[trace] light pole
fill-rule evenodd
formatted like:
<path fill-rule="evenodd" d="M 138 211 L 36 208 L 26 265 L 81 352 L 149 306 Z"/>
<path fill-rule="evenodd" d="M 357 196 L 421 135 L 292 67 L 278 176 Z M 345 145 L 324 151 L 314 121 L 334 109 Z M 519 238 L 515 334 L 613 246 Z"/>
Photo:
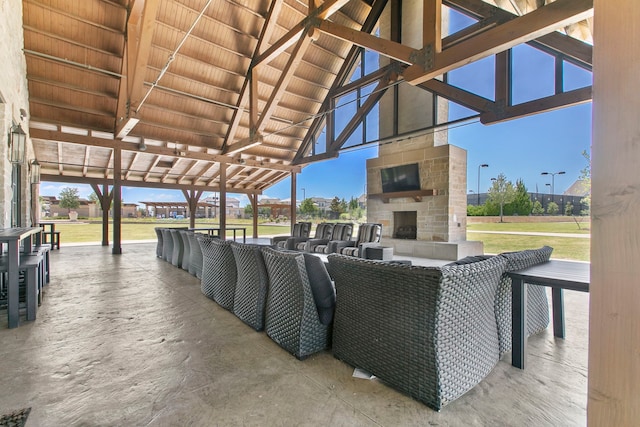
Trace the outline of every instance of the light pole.
<path fill-rule="evenodd" d="M 561 175 L 567 173 L 564 171 L 561 171 L 553 173 L 547 172 L 542 172 L 541 175 L 551 175 L 552 177 L 551 190 L 551 194 L 553 195 L 555 194 L 554 181 L 555 175 Z"/>
<path fill-rule="evenodd" d="M 303 193 L 303 202 L 306 198 L 306 190 L 305 188 L 301 188 L 301 189 Z"/>
<path fill-rule="evenodd" d="M 487 164 L 480 164 L 478 167 L 478 171 L 477 194 L 477 204 L 479 207 L 480 203 L 480 172 L 481 168 L 485 168 L 490 166 Z"/>

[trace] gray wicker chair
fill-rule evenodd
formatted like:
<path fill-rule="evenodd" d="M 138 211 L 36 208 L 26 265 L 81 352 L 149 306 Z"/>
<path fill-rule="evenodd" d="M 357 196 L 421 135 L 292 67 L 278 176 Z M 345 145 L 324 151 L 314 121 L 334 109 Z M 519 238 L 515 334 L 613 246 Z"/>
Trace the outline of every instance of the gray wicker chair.
<path fill-rule="evenodd" d="M 319 223 L 316 227 L 313 237 L 291 237 L 287 240 L 286 245 L 286 249 L 302 251 L 306 251 L 307 241 L 314 239 L 330 239 L 331 237 L 334 225 L 333 223 Z"/>
<path fill-rule="evenodd" d="M 329 254 L 330 242 L 334 240 L 350 240 L 353 232 L 353 224 L 349 223 L 336 223 L 334 226 L 330 237 L 322 239 L 310 239 L 305 247 L 305 252 L 322 253 Z"/>
<path fill-rule="evenodd" d="M 188 236 L 190 247 L 190 259 L 188 272 L 198 278 L 202 277 L 203 260 L 203 256 L 199 241 L 198 240 L 198 236 L 205 236 L 201 233 L 197 233 L 193 232 L 188 234 Z"/>
<path fill-rule="evenodd" d="M 232 242 L 231 247 L 235 259 L 237 271 L 237 281 L 233 306 L 233 313 L 243 321 L 257 331 L 264 330 L 265 307 L 268 287 L 268 277 L 262 253 L 260 246 Z"/>
<path fill-rule="evenodd" d="M 180 234 L 180 230 L 176 228 L 172 228 L 170 231 L 171 236 L 173 240 L 173 253 L 171 257 L 170 261 L 174 266 L 181 267 L 184 250 L 184 246 L 182 238 Z"/>
<path fill-rule="evenodd" d="M 193 234 L 193 231 L 185 230 L 179 230 L 178 233 L 182 240 L 183 252 L 180 265 L 179 266 L 184 270 L 188 271 L 190 263 L 191 249 L 190 251 L 189 234 Z"/>
<path fill-rule="evenodd" d="M 265 329 L 267 335 L 283 348 L 299 359 L 303 359 L 312 354 L 328 348 L 330 344 L 331 325 L 322 323 L 314 297 L 305 263 L 304 253 L 281 252 L 270 248 L 264 248 L 263 253 L 269 278 L 269 289 L 266 308 Z"/>
<path fill-rule="evenodd" d="M 333 353 L 335 357 L 371 373 L 388 385 L 438 410 L 470 390 L 489 374 L 499 360 L 498 335 L 494 309 L 495 296 L 500 278 L 506 266 L 506 260 L 501 257 L 466 265 L 432 268 L 393 264 L 331 253 L 328 257 L 330 272 L 335 281 L 337 297 L 333 333 Z"/>
<path fill-rule="evenodd" d="M 335 239 L 328 244 L 328 253 L 339 253 L 345 255 L 366 258 L 366 248 L 380 246 L 381 233 L 382 225 L 375 223 L 366 223 L 359 226 L 357 237 L 355 240 L 339 240 Z"/>
<path fill-rule="evenodd" d="M 504 273 L 501 279 L 497 294 L 495 309 L 500 343 L 500 352 L 501 356 L 512 349 L 512 279 Z M 531 284 L 527 286 L 527 336 L 538 333 L 546 329 L 549 323 L 549 306 L 545 287 Z M 500 254 L 500 256 L 507 259 L 506 271 L 515 271 L 548 261 L 554 248 L 545 246 L 541 248 Z"/>
<path fill-rule="evenodd" d="M 292 247 L 287 247 L 287 242 L 289 238 L 294 237 L 301 237 L 308 238 L 310 234 L 311 226 L 311 222 L 297 222 L 293 227 L 292 234 L 287 236 L 276 236 L 271 239 L 271 245 L 283 249 L 295 249 Z"/>
<path fill-rule="evenodd" d="M 168 262 L 172 262 L 173 252 L 173 239 L 170 228 L 162 228 L 161 231 L 163 235 L 163 246 L 162 259 Z"/>
<path fill-rule="evenodd" d="M 157 257 L 162 258 L 163 256 L 163 237 L 162 228 L 160 227 L 155 227 L 155 231 L 157 236 L 156 255 Z"/>
<path fill-rule="evenodd" d="M 203 294 L 217 302 L 220 306 L 228 310 L 233 309 L 237 276 L 236 262 L 231 247 L 231 242 L 221 240 L 218 238 L 208 237 L 203 235 L 198 237 L 203 256 L 203 266 L 201 284 L 201 289 Z"/>

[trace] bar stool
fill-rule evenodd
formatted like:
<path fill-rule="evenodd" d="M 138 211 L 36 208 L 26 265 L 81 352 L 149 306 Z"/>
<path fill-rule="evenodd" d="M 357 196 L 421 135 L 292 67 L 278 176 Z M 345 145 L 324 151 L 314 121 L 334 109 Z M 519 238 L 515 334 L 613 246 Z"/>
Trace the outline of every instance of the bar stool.
<path fill-rule="evenodd" d="M 42 290 L 42 286 L 45 280 L 44 274 L 41 274 L 43 261 L 43 255 L 29 255 L 21 257 L 19 268 L 19 273 L 23 275 L 23 280 L 18 289 L 24 291 L 24 299 L 26 306 L 26 320 L 35 320 L 38 305 L 41 300 Z M 6 294 L 6 276 L 8 272 L 8 265 L 3 259 L 0 263 L 0 273 L 2 277 L 0 285 L 4 294 Z"/>

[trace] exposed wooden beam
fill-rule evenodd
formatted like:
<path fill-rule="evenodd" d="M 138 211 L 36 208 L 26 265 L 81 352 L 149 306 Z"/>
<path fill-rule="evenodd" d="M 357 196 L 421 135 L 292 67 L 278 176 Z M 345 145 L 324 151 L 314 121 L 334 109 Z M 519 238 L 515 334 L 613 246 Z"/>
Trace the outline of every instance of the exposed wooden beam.
<path fill-rule="evenodd" d="M 198 163 L 198 160 L 193 160 L 191 164 L 185 171 L 182 175 L 177 181 L 178 183 L 182 183 L 182 182 L 185 178 L 189 177 L 190 172 L 193 170 Z"/>
<path fill-rule="evenodd" d="M 507 107 L 504 111 L 497 110 L 493 112 L 488 112 L 481 115 L 480 119 L 483 124 L 487 124 L 501 122 L 530 115 L 551 111 L 558 109 L 590 102 L 592 99 L 592 86 L 582 88 L 557 94 L 547 97 L 528 102 Z"/>
<path fill-rule="evenodd" d="M 122 120 L 118 117 L 116 121 L 115 134 L 122 139 L 129 133 L 135 124 L 131 126 L 132 121 L 127 119 L 135 119 L 135 110 L 142 100 L 144 93 L 144 80 L 151 47 L 157 12 L 160 2 L 159 0 L 135 0 L 130 10 L 127 25 L 126 58 L 123 62 L 123 75 L 126 75 L 126 98 L 119 98 L 120 111 L 124 103 L 126 112 Z M 122 78 L 121 85 L 125 83 Z"/>
<path fill-rule="evenodd" d="M 86 176 L 87 174 L 88 167 L 90 155 L 90 151 L 91 147 L 90 146 L 86 146 L 85 149 L 85 154 L 83 164 L 83 176 Z"/>
<path fill-rule="evenodd" d="M 404 77 L 410 84 L 416 85 L 467 64 L 503 51 L 515 46 L 535 39 L 572 23 L 583 20 L 593 15 L 593 0 L 559 0 L 522 16 L 514 19 L 499 26 L 492 28 L 477 36 L 457 44 L 435 55 L 433 68 L 415 64 L 405 70 Z"/>
<path fill-rule="evenodd" d="M 423 0 L 423 46 L 431 46 L 431 49 L 434 54 L 440 53 L 442 49 L 441 19 L 442 11 L 442 0 Z"/>
<path fill-rule="evenodd" d="M 593 46 L 580 40 L 555 31 L 537 38 L 526 43 L 538 48 L 545 48 L 557 53 L 561 53 L 571 62 L 590 71 L 592 67 Z M 487 3 L 482 0 L 442 0 L 443 4 L 477 19 L 486 21 L 489 20 L 494 20 L 498 22 L 505 22 L 517 18 L 517 16 L 505 10 Z"/>
<path fill-rule="evenodd" d="M 156 155 L 153 161 L 145 174 L 143 178 L 143 181 L 147 181 L 152 172 L 152 171 L 157 165 L 161 159 L 161 157 L 160 155 Z"/>
<path fill-rule="evenodd" d="M 110 150 L 110 154 L 106 164 L 105 166 L 105 170 L 104 175 L 105 179 L 109 178 L 110 174 L 110 170 L 112 170 L 112 166 L 114 161 L 114 149 Z"/>
<path fill-rule="evenodd" d="M 481 112 L 493 111 L 495 103 L 491 100 L 477 95 L 465 90 L 441 81 L 437 79 L 433 79 L 422 83 L 417 86 L 444 98 L 470 109 Z"/>
<path fill-rule="evenodd" d="M 45 173 L 41 175 L 42 181 L 86 184 L 109 185 L 113 182 L 109 179 L 93 178 L 89 177 L 73 176 L 68 175 L 64 176 L 54 175 Z M 148 182 L 129 180 L 122 180 L 120 185 L 130 187 L 150 188 L 171 189 L 181 190 L 184 189 L 194 189 L 194 185 L 184 184 L 180 184 L 152 182 Z M 250 189 L 234 188 L 230 191 L 234 193 L 245 194 L 262 194 L 262 189 Z M 202 186 L 200 185 L 196 188 L 206 191 L 212 191 L 219 192 L 221 187 L 215 186 Z"/>
<path fill-rule="evenodd" d="M 350 28 L 325 20 L 323 21 L 315 21 L 319 29 L 323 32 L 342 40 L 379 53 L 379 54 L 404 63 L 411 64 L 421 55 L 420 51 L 399 43 L 377 37 L 366 32 L 360 31 Z"/>
<path fill-rule="evenodd" d="M 366 100 L 356 112 L 356 114 L 352 117 L 338 137 L 328 145 L 327 152 L 336 152 L 341 149 L 348 139 L 371 110 L 380 100 L 388 88 L 389 80 L 394 80 L 398 77 L 389 77 L 387 74 L 386 78 L 381 79 L 373 92 L 368 96 Z"/>
<path fill-rule="evenodd" d="M 323 4 L 318 8 L 309 12 L 309 16 L 305 18 L 290 30 L 280 39 L 266 50 L 254 58 L 252 66 L 254 67 L 260 64 L 269 62 L 283 52 L 288 48 L 296 43 L 307 29 L 310 21 L 316 19 L 324 20 L 336 12 L 349 2 L 349 0 L 325 0 Z"/>
<path fill-rule="evenodd" d="M 135 152 L 130 162 L 124 177 L 125 180 L 129 179 L 130 176 L 133 169 L 133 166 L 137 159 L 138 159 L 139 153 L 137 152 Z"/>
<path fill-rule="evenodd" d="M 58 142 L 57 145 L 58 164 L 59 174 L 62 175 L 63 175 L 63 161 L 62 154 L 63 146 L 61 142 Z"/>
<path fill-rule="evenodd" d="M 71 134 L 55 131 L 50 131 L 34 128 L 30 128 L 30 138 L 63 143 L 70 143 L 110 148 L 119 148 L 125 151 L 138 151 L 137 144 L 114 139 L 107 139 L 95 137 Z M 301 168 L 297 166 L 293 166 L 265 161 L 259 161 L 251 159 L 244 159 L 244 166 L 249 167 L 277 170 L 288 172 L 294 170 L 299 172 Z M 222 162 L 233 163 L 234 159 L 232 157 L 192 151 L 186 151 L 188 158 L 216 162 Z M 171 148 L 147 145 L 147 149 L 146 154 L 152 154 L 171 157 L 175 157 L 175 150 Z"/>
<path fill-rule="evenodd" d="M 294 160 L 293 164 L 299 165 L 321 161 L 337 158 L 339 153 L 336 151 L 334 152 L 327 152 L 310 156 L 305 157 L 301 157 L 298 159 Z"/>

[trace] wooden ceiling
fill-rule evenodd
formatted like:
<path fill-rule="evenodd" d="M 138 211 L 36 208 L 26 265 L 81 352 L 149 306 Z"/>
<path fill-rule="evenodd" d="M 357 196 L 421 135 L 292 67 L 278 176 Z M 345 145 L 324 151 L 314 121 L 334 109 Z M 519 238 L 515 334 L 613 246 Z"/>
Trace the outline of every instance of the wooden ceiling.
<path fill-rule="evenodd" d="M 30 133 L 44 180 L 97 183 L 113 180 L 114 150 L 122 150 L 122 185 L 219 189 L 222 166 L 228 192 L 259 193 L 302 168 L 293 163 L 311 126 L 340 74 L 354 42 L 388 55 L 387 44 L 354 40 L 371 14 L 378 13 L 387 2 L 375 0 L 191 0 L 23 0 L 24 37 L 29 95 Z M 523 16 L 552 2 L 548 0 L 496 0 L 485 2 Z M 590 40 L 590 22 L 580 17 L 561 24 L 564 32 L 583 40 Z M 407 61 L 406 80 L 418 85 L 433 75 Z M 584 0 L 557 0 L 583 10 Z M 459 3 L 483 4 L 482 0 L 455 0 Z M 441 0 L 427 0 L 425 4 L 439 4 Z"/>

